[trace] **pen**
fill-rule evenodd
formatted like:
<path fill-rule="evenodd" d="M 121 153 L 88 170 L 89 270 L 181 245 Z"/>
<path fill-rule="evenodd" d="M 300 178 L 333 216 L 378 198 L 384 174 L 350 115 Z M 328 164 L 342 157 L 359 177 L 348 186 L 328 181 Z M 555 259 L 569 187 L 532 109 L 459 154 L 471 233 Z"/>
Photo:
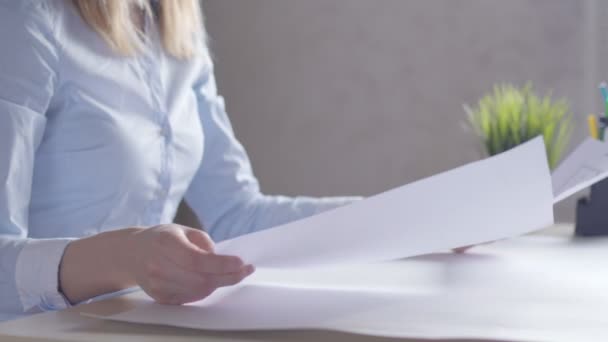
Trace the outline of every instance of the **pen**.
<path fill-rule="evenodd" d="M 604 115 L 607 119 L 608 117 L 608 85 L 606 82 L 602 82 L 601 84 L 600 82 L 599 88 L 601 92 L 604 103 Z"/>
<path fill-rule="evenodd" d="M 600 82 L 599 88 L 601 92 L 604 102 L 608 102 L 608 83 L 604 82 L 602 82 L 601 84 Z"/>
<path fill-rule="evenodd" d="M 591 114 L 589 115 L 588 116 L 588 124 L 590 136 L 594 139 L 598 140 L 599 138 L 599 132 L 596 115 Z"/>

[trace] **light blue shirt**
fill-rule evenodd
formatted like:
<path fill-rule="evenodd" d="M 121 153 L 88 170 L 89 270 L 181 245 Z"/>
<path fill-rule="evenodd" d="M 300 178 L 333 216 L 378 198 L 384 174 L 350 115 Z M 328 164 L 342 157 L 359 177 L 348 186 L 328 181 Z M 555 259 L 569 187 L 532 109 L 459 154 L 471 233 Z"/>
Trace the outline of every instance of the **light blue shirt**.
<path fill-rule="evenodd" d="M 0 175 L 0 320 L 30 312 L 63 308 L 69 305 L 58 291 L 58 269 L 64 249 L 72 239 L 130 226 L 150 226 L 172 222 L 179 203 L 184 196 L 214 240 L 218 241 L 278 225 L 348 203 L 352 198 L 289 198 L 262 194 L 244 149 L 235 138 L 221 98 L 217 93 L 212 65 L 203 50 L 197 59 L 179 61 L 163 53 L 155 26 L 149 22 L 146 26 L 148 38 L 144 52 L 132 59 L 115 55 L 102 38 L 85 24 L 70 1 L 40 0 L 0 0 Z"/>

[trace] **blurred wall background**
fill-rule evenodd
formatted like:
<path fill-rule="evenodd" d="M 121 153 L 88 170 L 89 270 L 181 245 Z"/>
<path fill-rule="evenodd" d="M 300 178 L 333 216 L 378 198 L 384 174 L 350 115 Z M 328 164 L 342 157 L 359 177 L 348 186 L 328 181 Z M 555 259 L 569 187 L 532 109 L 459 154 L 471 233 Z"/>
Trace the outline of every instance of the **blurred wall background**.
<path fill-rule="evenodd" d="M 608 3 L 597 0 L 384 0 L 204 0 L 203 4 L 216 63 L 216 75 L 237 135 L 248 150 L 255 170 L 265 192 L 292 195 L 370 195 L 479 159 L 481 155 L 477 139 L 465 127 L 464 103 L 472 104 L 495 83 L 505 81 L 522 84 L 531 79 L 542 93 L 552 88 L 555 95 L 567 97 L 578 120 L 573 142 L 578 143 L 586 135 L 585 114 L 602 109 L 597 86 L 600 80 L 608 77 L 608 69 L 601 66 L 602 56 L 608 55 L 608 29 L 599 18 L 608 16 Z M 568 221 L 574 218 L 574 200 L 558 206 L 558 219 Z"/>

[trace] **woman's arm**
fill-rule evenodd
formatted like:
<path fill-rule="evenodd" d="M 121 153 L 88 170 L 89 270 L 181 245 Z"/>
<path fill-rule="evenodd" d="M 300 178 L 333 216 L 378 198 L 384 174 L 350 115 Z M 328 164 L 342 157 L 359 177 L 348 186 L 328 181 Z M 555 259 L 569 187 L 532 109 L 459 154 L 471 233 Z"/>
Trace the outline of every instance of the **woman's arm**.
<path fill-rule="evenodd" d="M 28 239 L 28 219 L 35 155 L 44 135 L 46 120 L 45 114 L 55 91 L 59 71 L 60 51 L 53 32 L 55 25 L 47 1 L 0 1 L 0 42 L 5 48 L 0 55 L 0 320 L 16 316 L 25 312 L 59 309 L 92 297 L 138 284 L 154 298 L 164 303 L 182 303 L 202 298 L 220 286 L 234 284 L 253 272 L 253 268 L 235 257 L 214 255 L 212 242 L 204 232 L 175 225 L 165 225 L 147 229 L 129 228 L 78 240 L 66 238 L 50 239 Z"/>
<path fill-rule="evenodd" d="M 73 241 L 66 247 L 59 269 L 59 291 L 64 294 L 70 303 L 78 303 L 105 293 L 114 292 L 137 285 L 134 278 L 129 272 L 128 246 L 132 243 L 133 235 L 140 230 L 136 228 L 128 228 L 99 234 L 94 236 Z"/>
<path fill-rule="evenodd" d="M 211 64 L 202 74 L 194 89 L 197 94 L 199 114 L 205 134 L 205 149 L 202 163 L 186 195 L 186 200 L 216 242 L 278 225 L 351 203 L 359 198 L 324 198 L 269 196 L 262 193 L 257 180 L 253 173 L 249 159 L 243 147 L 235 137 L 225 109 L 223 98 L 218 95 L 212 67 Z"/>
<path fill-rule="evenodd" d="M 42 139 L 46 123 L 45 112 L 54 91 L 59 54 L 52 38 L 52 20 L 42 7 L 42 2 L 18 1 L 1 1 L 0 6 L 0 41 L 4 47 L 0 57 L 0 312 L 7 314 L 17 314 L 31 310 L 60 308 L 67 304 L 57 290 L 57 268 L 65 247 L 71 241 L 67 239 L 28 240 L 28 212 L 35 152 Z"/>
<path fill-rule="evenodd" d="M 66 248 L 59 274 L 61 292 L 74 304 L 99 295 L 116 291 L 137 285 L 158 302 L 168 304 L 180 304 L 195 301 L 206 297 L 219 287 L 236 284 L 255 271 L 253 266 L 244 264 L 238 257 L 217 255 L 213 253 L 213 243 L 206 232 L 172 224 L 143 229 L 139 228 L 129 228 L 100 234 L 72 242 Z"/>

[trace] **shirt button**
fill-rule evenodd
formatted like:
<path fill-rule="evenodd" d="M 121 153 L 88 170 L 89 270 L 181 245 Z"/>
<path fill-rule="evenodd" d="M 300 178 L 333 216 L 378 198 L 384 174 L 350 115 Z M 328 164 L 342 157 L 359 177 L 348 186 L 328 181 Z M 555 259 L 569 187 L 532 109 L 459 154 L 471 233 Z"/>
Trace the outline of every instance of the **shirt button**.
<path fill-rule="evenodd" d="M 170 128 L 168 124 L 163 124 L 161 128 L 161 135 L 166 138 L 169 138 L 170 134 Z"/>

